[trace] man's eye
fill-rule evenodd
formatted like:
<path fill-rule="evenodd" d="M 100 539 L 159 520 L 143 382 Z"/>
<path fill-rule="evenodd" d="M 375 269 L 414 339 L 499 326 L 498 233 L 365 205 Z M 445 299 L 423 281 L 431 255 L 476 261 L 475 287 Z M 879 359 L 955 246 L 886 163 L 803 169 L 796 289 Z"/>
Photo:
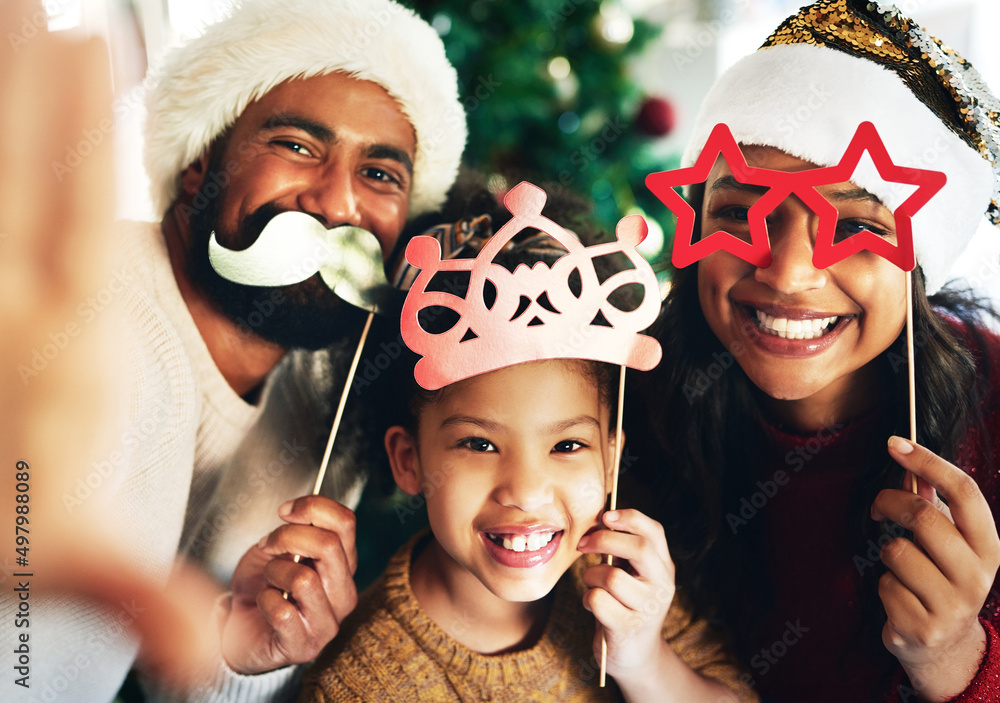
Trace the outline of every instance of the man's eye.
<path fill-rule="evenodd" d="M 368 167 L 363 170 L 366 177 L 376 180 L 384 182 L 398 184 L 399 180 L 388 172 L 382 169 L 374 167 Z"/>
<path fill-rule="evenodd" d="M 495 452 L 496 448 L 490 441 L 480 437 L 469 437 L 459 441 L 458 446 L 467 448 L 474 452 Z"/>
<path fill-rule="evenodd" d="M 306 156 L 313 156 L 312 152 L 305 146 L 297 142 L 286 140 L 275 140 L 273 143 L 283 147 L 298 154 Z"/>
<path fill-rule="evenodd" d="M 553 448 L 553 452 L 558 453 L 571 453 L 583 448 L 587 445 L 575 440 L 565 440 L 556 444 Z"/>

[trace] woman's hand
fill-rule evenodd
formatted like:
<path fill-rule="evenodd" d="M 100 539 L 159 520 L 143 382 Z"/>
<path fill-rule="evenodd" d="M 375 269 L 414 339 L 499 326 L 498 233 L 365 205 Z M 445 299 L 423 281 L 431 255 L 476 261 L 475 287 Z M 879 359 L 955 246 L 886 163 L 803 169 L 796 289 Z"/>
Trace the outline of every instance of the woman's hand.
<path fill-rule="evenodd" d="M 977 673 L 985 648 L 985 633 L 977 617 L 993 585 L 1000 561 L 1000 542 L 991 509 L 972 477 L 923 447 L 893 436 L 888 443 L 892 458 L 924 482 L 919 496 L 907 491 L 888 489 L 879 492 L 870 511 L 874 520 L 890 520 L 914 532 L 915 542 L 899 537 L 884 545 L 880 557 L 888 569 L 878 586 L 888 619 L 883 631 L 883 643 L 899 659 L 922 700 L 949 700 L 967 687 Z M 937 494 L 948 500 L 948 507 L 942 504 Z"/>

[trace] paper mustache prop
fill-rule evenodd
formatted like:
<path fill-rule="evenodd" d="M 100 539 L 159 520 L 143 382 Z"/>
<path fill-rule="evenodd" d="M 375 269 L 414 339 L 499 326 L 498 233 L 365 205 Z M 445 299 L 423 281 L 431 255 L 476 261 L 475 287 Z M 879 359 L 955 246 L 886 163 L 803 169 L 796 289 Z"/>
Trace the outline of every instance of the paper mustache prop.
<path fill-rule="evenodd" d="M 244 251 L 232 251 L 219 244 L 213 231 L 209 243 L 209 256 L 211 264 L 220 275 L 231 281 L 247 285 L 269 287 L 295 284 L 306 280 L 318 272 L 325 283 L 339 298 L 350 304 L 367 311 L 368 315 L 345 382 L 312 495 L 318 494 L 322 485 L 342 418 L 347 398 L 375 312 L 385 312 L 392 289 L 385 276 L 380 244 L 373 234 L 359 227 L 343 226 L 328 230 L 315 218 L 302 212 L 288 211 L 275 216 L 264 228 L 256 242 Z M 300 556 L 293 554 L 293 561 L 300 562 Z"/>
<path fill-rule="evenodd" d="M 386 303 L 390 287 L 385 276 L 380 245 L 374 234 L 360 227 L 342 226 L 328 230 L 314 217 L 298 211 L 286 211 L 272 218 L 264 228 L 259 237 L 249 248 L 239 251 L 228 249 L 219 244 L 213 231 L 209 243 L 209 258 L 214 269 L 223 277 L 234 282 L 252 286 L 273 287 L 299 283 L 318 273 L 326 284 L 339 298 L 352 305 L 370 312 L 381 312 Z"/>

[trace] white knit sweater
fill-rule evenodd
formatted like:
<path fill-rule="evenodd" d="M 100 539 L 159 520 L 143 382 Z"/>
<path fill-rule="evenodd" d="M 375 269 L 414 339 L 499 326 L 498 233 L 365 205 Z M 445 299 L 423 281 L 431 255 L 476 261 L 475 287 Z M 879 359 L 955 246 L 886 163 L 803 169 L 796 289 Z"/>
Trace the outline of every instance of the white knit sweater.
<path fill-rule="evenodd" d="M 257 407 L 246 402 L 231 389 L 214 363 L 178 291 L 159 224 L 128 223 L 119 273 L 126 283 L 116 303 L 122 305 L 132 331 L 123 341 L 129 358 L 128 426 L 108 456 L 122 456 L 89 497 L 108 515 L 139 568 L 165 581 L 181 546 L 226 584 L 242 552 L 281 522 L 275 510 L 284 500 L 310 492 L 314 474 L 317 421 L 325 419 L 330 378 L 313 383 L 302 375 L 315 372 L 302 352 L 288 357 L 270 377 Z M 130 605 L 106 609 L 64 596 L 36 594 L 32 599 L 32 687 L 27 690 L 13 685 L 13 656 L 9 644 L 14 603 L 4 597 L 0 608 L 0 700 L 101 703 L 112 700 L 134 660 L 139 645 L 128 629 Z M 255 701 L 283 699 L 294 682 L 292 667 L 258 676 L 244 676 L 221 670 L 215 688 L 198 693 L 200 700 Z M 327 493 L 353 508 L 363 485 L 357 473 L 336 465 L 331 468 L 336 478 Z"/>

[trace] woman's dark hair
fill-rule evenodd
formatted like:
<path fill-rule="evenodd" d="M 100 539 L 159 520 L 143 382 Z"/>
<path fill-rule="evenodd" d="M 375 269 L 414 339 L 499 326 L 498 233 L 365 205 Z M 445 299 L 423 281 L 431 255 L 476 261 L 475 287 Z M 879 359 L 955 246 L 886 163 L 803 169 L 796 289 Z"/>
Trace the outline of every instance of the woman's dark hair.
<path fill-rule="evenodd" d="M 699 302 L 696 265 L 673 273 L 672 286 L 653 333 L 663 346 L 663 362 L 634 388 L 627 405 L 629 445 L 639 458 L 630 474 L 634 496 L 625 494 L 663 523 L 677 568 L 677 583 L 690 600 L 697 616 L 709 618 L 732 635 L 734 647 L 745 663 L 750 660 L 754 632 L 767 615 L 772 590 L 763 569 L 765 549 L 760 533 L 760 520 L 751 520 L 736 533 L 727 524 L 727 515 L 740 513 L 740 499 L 755 493 L 757 476 L 750 468 L 764 457 L 761 393 L 709 328 Z M 927 298 L 920 269 L 913 274 L 914 332 L 917 355 L 916 387 L 918 442 L 952 461 L 968 428 L 978 426 L 991 441 L 979 409 L 987 385 L 975 378 L 989 378 L 987 342 L 981 323 L 994 312 L 968 292 L 944 291 Z M 884 442 L 872 447 L 853 487 L 847 522 L 852 553 L 865 554 L 869 539 L 877 543 L 884 527 L 870 519 L 869 508 L 879 490 L 902 485 L 903 469 L 890 459 Z M 905 331 L 873 362 L 884 366 L 884 386 L 870 390 L 882 398 L 882 412 L 872 415 L 877 437 L 909 436 L 907 357 Z M 885 617 L 877 594 L 880 568 L 864 569 L 862 585 L 864 632 L 857 633 L 860 642 L 877 642 Z M 732 362 L 720 375 L 721 359 Z"/>

